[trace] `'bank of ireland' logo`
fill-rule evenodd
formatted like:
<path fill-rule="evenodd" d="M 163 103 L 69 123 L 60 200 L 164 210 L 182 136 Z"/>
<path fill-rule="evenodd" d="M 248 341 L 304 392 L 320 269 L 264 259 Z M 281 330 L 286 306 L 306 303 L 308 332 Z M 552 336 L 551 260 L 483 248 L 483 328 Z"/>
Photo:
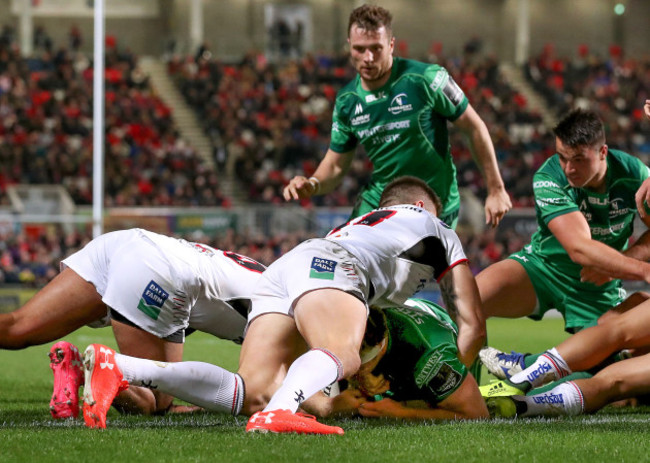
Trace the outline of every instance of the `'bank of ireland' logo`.
<path fill-rule="evenodd" d="M 332 260 L 314 257 L 311 264 L 310 273 L 310 278 L 330 280 L 334 280 L 334 272 L 337 262 Z"/>
<path fill-rule="evenodd" d="M 399 114 L 405 111 L 410 111 L 413 109 L 411 104 L 407 103 L 407 95 L 404 93 L 400 93 L 392 99 L 391 103 L 388 109 L 388 111 L 395 115 Z"/>

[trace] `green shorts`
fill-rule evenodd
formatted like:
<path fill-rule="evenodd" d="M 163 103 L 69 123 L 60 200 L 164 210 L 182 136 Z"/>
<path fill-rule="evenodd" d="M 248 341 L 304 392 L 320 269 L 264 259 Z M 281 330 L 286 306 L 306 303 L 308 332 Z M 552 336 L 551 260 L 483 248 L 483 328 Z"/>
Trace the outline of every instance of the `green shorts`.
<path fill-rule="evenodd" d="M 546 264 L 543 259 L 535 254 L 529 253 L 524 249 L 507 257 L 516 261 L 522 265 L 526 271 L 530 280 L 534 287 L 537 299 L 537 305 L 534 311 L 529 317 L 535 320 L 540 320 L 546 312 L 552 309 L 558 310 L 564 317 L 566 332 L 574 333 L 589 326 L 593 326 L 600 316 L 624 300 L 627 294 L 619 282 L 612 287 L 599 291 L 596 286 L 578 281 L 566 273 L 559 272 Z"/>

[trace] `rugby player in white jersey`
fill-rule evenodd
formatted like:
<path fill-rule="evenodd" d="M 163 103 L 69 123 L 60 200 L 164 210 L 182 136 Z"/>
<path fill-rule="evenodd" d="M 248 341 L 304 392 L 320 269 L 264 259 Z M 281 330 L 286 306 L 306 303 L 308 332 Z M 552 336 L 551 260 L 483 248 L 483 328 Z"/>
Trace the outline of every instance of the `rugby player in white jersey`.
<path fill-rule="evenodd" d="M 185 330 L 189 327 L 237 342 L 242 342 L 251 294 L 265 266 L 249 258 L 232 252 L 218 250 L 205 245 L 165 236 L 139 229 L 108 233 L 93 240 L 81 250 L 61 262 L 62 272 L 17 311 L 0 315 L 0 349 L 19 349 L 56 340 L 87 324 L 98 326 L 111 325 L 120 351 L 125 354 L 159 361 L 176 362 L 182 360 Z M 55 344 L 50 351 L 51 366 L 54 373 L 54 391 L 49 407 L 54 418 L 65 418 L 78 415 L 78 388 L 84 382 L 81 361 L 77 348 L 64 340 Z M 172 397 L 154 390 L 134 386 L 116 398 L 115 404 L 118 409 L 131 412 L 151 413 L 165 411 L 171 407 Z"/>
<path fill-rule="evenodd" d="M 223 388 L 218 381 L 210 388 L 211 396 L 201 399 L 197 390 L 190 381 L 176 396 L 193 403 L 211 402 L 211 409 L 236 412 L 232 406 L 243 401 L 242 414 L 252 414 L 246 431 L 318 434 L 344 434 L 341 428 L 318 423 L 314 418 L 296 412 L 301 404 L 314 394 L 341 379 L 348 378 L 357 371 L 361 363 L 359 354 L 369 305 L 383 307 L 400 305 L 432 278 L 438 279 L 446 308 L 459 325 L 459 358 L 467 367 L 472 363 L 485 339 L 485 324 L 475 281 L 457 235 L 434 215 L 441 205 L 436 195 L 423 181 L 413 177 L 401 177 L 390 183 L 383 193 L 381 207 L 329 233 L 326 238 L 305 241 L 273 263 L 263 274 L 252 297 L 252 308 L 240 357 L 239 376 L 230 374 L 234 383 L 242 386 Z M 135 360 L 109 352 L 105 347 L 93 344 L 85 352 L 86 386 L 94 399 L 84 404 L 84 417 L 96 415 L 99 419 L 85 422 L 93 427 L 105 419 L 105 407 L 100 405 L 115 387 L 106 385 L 143 379 L 141 371 L 148 370 L 150 375 L 157 375 L 153 383 L 161 390 L 162 376 L 175 374 L 175 365 L 166 364 L 153 371 L 153 362 Z M 227 377 L 225 370 L 212 366 L 218 371 Z"/>

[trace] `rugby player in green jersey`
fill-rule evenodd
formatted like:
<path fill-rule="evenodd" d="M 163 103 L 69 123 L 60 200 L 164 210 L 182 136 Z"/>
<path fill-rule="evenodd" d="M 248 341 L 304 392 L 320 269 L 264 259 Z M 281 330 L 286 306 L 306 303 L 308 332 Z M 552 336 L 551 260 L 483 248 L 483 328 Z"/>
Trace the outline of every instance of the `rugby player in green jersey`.
<path fill-rule="evenodd" d="M 355 79 L 338 92 L 335 105 L 330 147 L 312 177 L 295 176 L 283 191 L 286 200 L 308 198 L 317 194 L 325 194 L 335 189 L 348 171 L 358 144 L 363 146 L 374 167 L 370 183 L 363 188 L 351 215 L 357 217 L 378 207 L 380 197 L 385 185 L 398 176 L 409 175 L 424 179 L 441 199 L 444 207 L 438 217 L 455 229 L 460 205 L 455 168 L 450 150 L 447 122 L 451 122 L 468 137 L 473 155 L 484 177 L 488 193 L 485 205 L 486 222 L 495 227 L 512 205 L 498 169 L 495 153 L 486 125 L 468 102 L 464 94 L 442 66 L 393 57 L 395 39 L 391 30 L 392 14 L 385 9 L 375 5 L 364 5 L 351 12 L 348 28 L 351 61 L 358 73 Z"/>
<path fill-rule="evenodd" d="M 632 246 L 628 247 L 637 208 L 635 194 L 649 174 L 648 169 L 639 159 L 618 150 L 609 149 L 605 142 L 604 125 L 593 111 L 574 110 L 564 117 L 555 128 L 557 154 L 548 159 L 535 174 L 533 179 L 538 227 L 529 244 L 520 251 L 482 271 L 477 278 L 486 318 L 494 316 L 515 318 L 525 316 L 538 319 L 553 307 L 562 313 L 567 332 L 575 332 L 605 320 L 638 304 L 644 297 L 637 295 L 623 302 L 625 295 L 620 279 L 650 281 L 650 265 L 646 261 L 650 256 L 650 234 L 647 230 Z M 508 354 L 487 347 L 481 353 L 481 359 L 490 372 L 502 378 L 508 377 L 533 363 L 538 356 L 525 356 L 515 352 Z M 644 224 L 650 224 L 649 217 L 643 217 Z"/>
<path fill-rule="evenodd" d="M 459 359 L 456 342 L 458 330 L 455 324 L 443 308 L 431 302 L 421 299 L 409 299 L 404 307 L 381 309 L 371 308 L 361 353 L 362 364 L 357 374 L 351 379 L 349 387 L 333 398 L 327 399 L 322 394 L 305 403 L 310 412 L 325 415 L 359 414 L 366 417 L 445 420 L 487 418 L 488 412 L 475 380 L 466 367 Z"/>

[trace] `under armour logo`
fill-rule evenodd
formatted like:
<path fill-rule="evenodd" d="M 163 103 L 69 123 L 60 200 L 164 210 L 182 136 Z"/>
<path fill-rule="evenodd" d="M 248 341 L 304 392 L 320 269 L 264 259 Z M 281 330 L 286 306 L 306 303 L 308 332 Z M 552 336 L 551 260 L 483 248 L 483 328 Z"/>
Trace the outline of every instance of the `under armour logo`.
<path fill-rule="evenodd" d="M 262 419 L 264 420 L 264 424 L 268 424 L 272 423 L 272 418 L 276 415 L 272 412 L 257 412 L 252 416 L 252 420 L 256 423 L 258 423 Z"/>
<path fill-rule="evenodd" d="M 100 368 L 103 369 L 109 368 L 107 369 L 113 370 L 115 364 L 111 363 L 109 356 L 114 352 L 110 348 L 100 347 L 100 354 L 103 353 L 105 354 L 104 359 L 105 357 L 105 362 L 100 362 Z"/>
<path fill-rule="evenodd" d="M 294 399 L 298 404 L 302 403 L 305 399 L 305 398 L 304 394 L 302 390 L 298 390 L 300 391 L 296 391 L 296 398 Z"/>

